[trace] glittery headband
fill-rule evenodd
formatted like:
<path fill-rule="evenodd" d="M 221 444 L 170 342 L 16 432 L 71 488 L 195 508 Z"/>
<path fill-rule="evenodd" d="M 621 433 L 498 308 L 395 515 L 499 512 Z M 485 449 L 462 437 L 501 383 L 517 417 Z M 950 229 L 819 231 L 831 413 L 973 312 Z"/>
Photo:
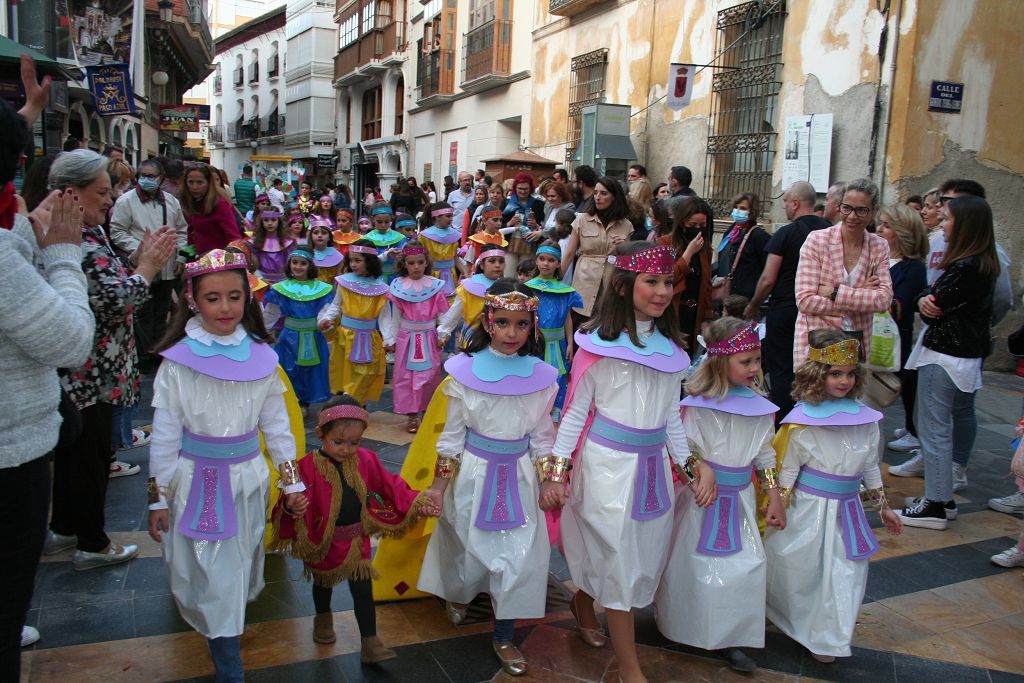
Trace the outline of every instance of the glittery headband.
<path fill-rule="evenodd" d="M 809 360 L 832 366 L 858 365 L 859 360 L 859 342 L 855 339 L 848 339 L 830 345 L 820 349 L 813 346 L 809 348 L 808 355 Z"/>
<path fill-rule="evenodd" d="M 709 344 L 707 350 L 709 356 L 725 356 L 760 349 L 761 345 L 756 323 L 750 322 L 732 336 L 722 341 Z"/>
<path fill-rule="evenodd" d="M 377 207 L 371 210 L 371 216 L 381 215 L 386 214 L 390 215 L 393 214 L 391 207 L 387 206 L 383 206 L 381 207 Z"/>
<path fill-rule="evenodd" d="M 378 252 L 376 248 L 371 246 L 357 245 L 351 245 L 347 248 L 349 253 L 356 253 L 377 256 Z"/>
<path fill-rule="evenodd" d="M 539 299 L 535 296 L 529 296 L 517 291 L 514 291 L 503 294 L 493 295 L 487 294 L 485 300 L 485 306 L 491 309 L 498 309 L 512 311 L 520 311 L 533 312 L 537 310 L 539 305 Z"/>
<path fill-rule="evenodd" d="M 403 246 L 401 252 L 403 256 L 421 255 L 425 255 L 428 253 L 426 247 L 416 241 L 410 241 Z"/>
<path fill-rule="evenodd" d="M 536 253 L 538 255 L 543 254 L 547 254 L 552 256 L 559 260 L 561 260 L 562 255 L 561 250 L 557 247 L 546 245 L 538 248 Z"/>
<path fill-rule="evenodd" d="M 220 248 L 206 253 L 196 261 L 185 264 L 184 269 L 185 291 L 184 295 L 185 301 L 190 310 L 195 311 L 196 307 L 194 303 L 192 282 L 194 278 L 211 273 L 236 269 L 248 272 L 248 262 L 245 254 L 225 251 Z M 253 294 L 250 289 L 250 301 Z"/>
<path fill-rule="evenodd" d="M 326 409 L 320 412 L 318 419 L 318 426 L 321 427 L 328 423 L 338 419 L 354 419 L 362 422 L 364 426 L 368 426 L 368 414 L 366 410 L 358 406 L 346 405 L 338 405 Z"/>
<path fill-rule="evenodd" d="M 453 209 L 449 207 L 438 209 L 432 211 L 431 214 L 434 218 L 447 215 L 453 215 L 454 211 Z"/>
<path fill-rule="evenodd" d="M 258 203 L 262 201 L 266 201 L 269 202 L 270 200 L 269 196 L 265 194 L 259 194 L 254 200 L 254 204 Z"/>
<path fill-rule="evenodd" d="M 308 250 L 308 248 L 304 246 L 299 246 L 292 250 L 289 254 L 289 259 L 293 257 L 299 257 L 305 259 L 311 263 L 315 262 L 314 261 L 314 257 L 312 252 Z"/>
<path fill-rule="evenodd" d="M 655 246 L 630 255 L 608 255 L 608 262 L 617 268 L 637 273 L 650 274 L 673 274 L 675 259 L 675 250 L 668 246 Z"/>
<path fill-rule="evenodd" d="M 507 256 L 504 250 L 496 248 L 492 248 L 482 252 L 477 258 L 474 264 L 478 264 L 480 263 L 488 258 L 495 257 L 500 257 L 504 259 Z"/>
<path fill-rule="evenodd" d="M 268 210 L 260 213 L 259 216 L 261 218 L 281 218 L 282 214 L 278 211 L 274 210 Z"/>
<path fill-rule="evenodd" d="M 305 219 L 300 215 L 293 215 L 288 218 L 288 224 L 299 222 L 305 223 Z"/>

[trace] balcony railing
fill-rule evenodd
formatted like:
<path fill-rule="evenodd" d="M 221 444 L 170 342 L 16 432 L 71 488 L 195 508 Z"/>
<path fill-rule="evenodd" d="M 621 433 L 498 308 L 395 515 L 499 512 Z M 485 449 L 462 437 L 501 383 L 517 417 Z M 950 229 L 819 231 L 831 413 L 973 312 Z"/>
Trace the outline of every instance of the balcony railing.
<path fill-rule="evenodd" d="M 243 86 L 244 82 L 244 73 L 242 67 L 238 67 L 233 70 L 233 81 L 234 87 L 239 88 Z"/>
<path fill-rule="evenodd" d="M 235 142 L 244 139 L 242 134 L 244 126 L 243 119 L 239 119 L 234 122 L 227 125 L 226 136 L 228 142 Z"/>
<path fill-rule="evenodd" d="M 594 6 L 607 1 L 608 0 L 549 0 L 549 13 L 554 15 L 565 16 L 572 16 L 580 13 Z"/>
<path fill-rule="evenodd" d="M 420 53 L 417 68 L 417 86 L 419 90 L 418 99 L 422 100 L 435 95 L 454 95 L 454 59 L 453 50 L 440 49 L 427 53 Z"/>
<path fill-rule="evenodd" d="M 207 138 L 210 143 L 222 143 L 224 140 L 224 126 L 221 124 L 215 124 L 209 126 L 207 130 Z"/>
<path fill-rule="evenodd" d="M 260 132 L 260 137 L 267 137 L 283 135 L 285 131 L 285 115 L 272 114 L 266 118 L 266 129 Z"/>
<path fill-rule="evenodd" d="M 383 26 L 378 25 L 382 18 L 377 17 L 378 26 L 372 29 L 357 40 L 344 48 L 335 57 L 335 80 L 351 74 L 361 67 L 384 59 L 393 54 L 399 53 L 405 50 L 405 26 L 403 22 L 392 21 Z"/>
<path fill-rule="evenodd" d="M 511 60 L 511 52 L 512 20 L 490 20 L 464 35 L 463 64 L 462 82 L 466 83 L 487 76 L 506 76 L 510 74 Z"/>
<path fill-rule="evenodd" d="M 251 117 L 246 123 L 242 124 L 240 139 L 257 140 L 260 136 L 259 121 L 259 117 Z"/>

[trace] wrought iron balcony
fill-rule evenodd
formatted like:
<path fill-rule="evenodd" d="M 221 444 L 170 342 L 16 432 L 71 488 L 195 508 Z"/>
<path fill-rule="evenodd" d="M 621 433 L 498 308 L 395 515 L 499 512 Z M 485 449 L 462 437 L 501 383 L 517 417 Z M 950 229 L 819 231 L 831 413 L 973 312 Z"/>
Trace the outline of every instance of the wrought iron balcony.
<path fill-rule="evenodd" d="M 245 139 L 254 140 L 258 139 L 260 135 L 259 122 L 259 117 L 251 117 L 246 123 L 242 124 L 240 139 Z"/>
<path fill-rule="evenodd" d="M 549 0 L 549 13 L 554 15 L 570 17 L 585 11 L 597 5 L 607 2 L 607 0 Z"/>
<path fill-rule="evenodd" d="M 454 57 L 453 50 L 438 49 L 428 53 L 420 53 L 417 68 L 417 76 L 418 100 L 425 100 L 432 97 L 450 98 L 454 93 Z"/>
<path fill-rule="evenodd" d="M 224 142 L 224 127 L 221 123 L 208 126 L 207 131 L 207 138 L 210 143 L 220 143 Z"/>

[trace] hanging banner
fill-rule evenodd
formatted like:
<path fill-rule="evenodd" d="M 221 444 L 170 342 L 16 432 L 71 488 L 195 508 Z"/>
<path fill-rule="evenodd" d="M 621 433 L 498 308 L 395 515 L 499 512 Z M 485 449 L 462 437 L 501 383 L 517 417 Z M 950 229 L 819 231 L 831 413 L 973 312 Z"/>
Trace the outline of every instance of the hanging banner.
<path fill-rule="evenodd" d="M 90 66 L 86 68 L 90 92 L 92 93 L 96 112 L 101 116 L 113 116 L 131 114 L 135 114 L 134 97 L 128 64 L 106 64 L 99 66 Z"/>
<path fill-rule="evenodd" d="M 687 107 L 690 103 L 696 68 L 694 65 L 672 63 L 670 67 L 666 103 L 669 108 L 677 111 Z"/>
<path fill-rule="evenodd" d="M 159 105 L 159 130 L 167 132 L 199 132 L 200 110 L 199 105 Z"/>
<path fill-rule="evenodd" d="M 111 63 L 127 63 L 131 60 L 132 46 L 133 5 L 138 5 L 130 0 L 57 0 L 56 9 L 62 29 L 67 30 L 77 62 L 83 66 Z"/>

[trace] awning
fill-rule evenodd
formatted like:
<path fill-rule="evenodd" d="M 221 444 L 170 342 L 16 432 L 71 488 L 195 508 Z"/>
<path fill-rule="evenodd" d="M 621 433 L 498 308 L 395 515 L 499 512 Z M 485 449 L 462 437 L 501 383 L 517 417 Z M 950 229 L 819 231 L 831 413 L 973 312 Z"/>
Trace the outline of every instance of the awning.
<path fill-rule="evenodd" d="M 84 77 L 80 70 L 75 67 L 65 65 L 37 51 L 20 44 L 9 38 L 0 35 L 0 66 L 13 66 L 17 69 L 20 64 L 20 55 L 24 53 L 30 55 L 35 61 L 38 75 L 49 75 L 55 79 L 74 81 L 81 81 Z"/>
<path fill-rule="evenodd" d="M 598 134 L 596 138 L 595 151 L 595 158 L 627 160 L 634 160 L 638 158 L 629 136 Z M 572 161 L 581 161 L 582 144 L 574 153 Z"/>

